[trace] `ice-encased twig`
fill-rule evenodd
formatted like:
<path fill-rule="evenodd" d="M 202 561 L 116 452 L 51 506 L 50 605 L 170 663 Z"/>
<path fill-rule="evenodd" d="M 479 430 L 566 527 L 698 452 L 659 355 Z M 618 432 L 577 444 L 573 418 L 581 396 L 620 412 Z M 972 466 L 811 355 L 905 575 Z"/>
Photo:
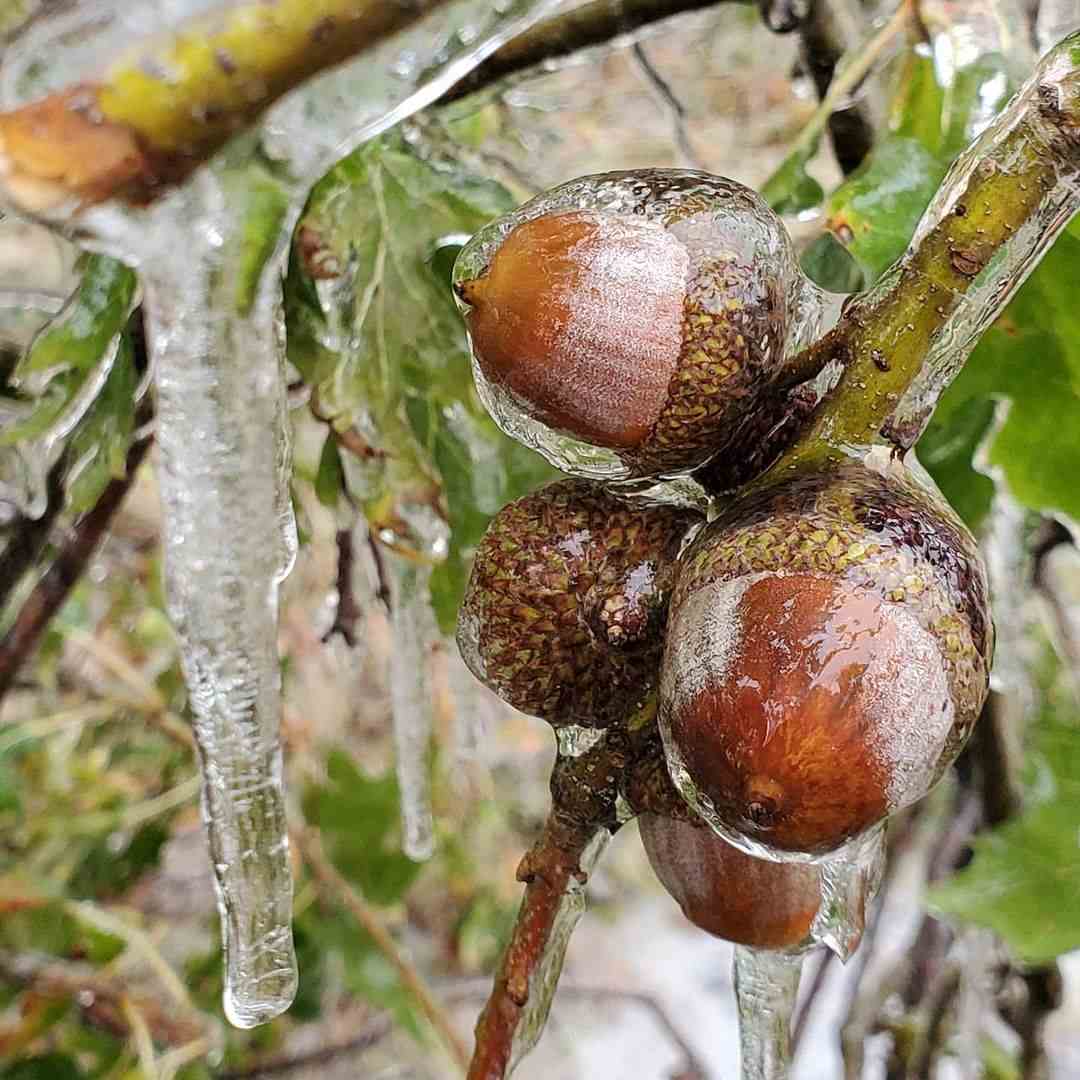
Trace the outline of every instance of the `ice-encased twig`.
<path fill-rule="evenodd" d="M 846 364 L 842 377 L 797 446 L 774 466 L 773 477 L 804 461 L 811 464 L 879 441 L 882 436 L 901 451 L 915 444 L 939 397 L 963 365 L 983 331 L 994 320 L 1080 206 L 1080 38 L 1077 32 L 1047 54 L 1015 97 L 983 134 L 959 157 L 920 222 L 908 250 L 871 289 L 849 302 L 837 327 L 807 350 L 826 360 Z"/>
<path fill-rule="evenodd" d="M 612 834 L 607 828 L 583 825 L 552 810 L 541 835 L 518 868 L 518 878 L 527 885 L 510 940 L 502 956 L 489 999 L 477 1021 L 475 1049 L 466 1080 L 503 1080 L 535 1045 L 544 1029 L 571 935 L 585 908 L 585 890 L 588 878 Z"/>
<path fill-rule="evenodd" d="M 738 1011 L 741 1070 L 742 1080 L 788 1080 L 791 1061 L 791 1021 L 796 1001 L 803 956 L 781 951 L 762 950 L 740 945 L 734 951 L 734 984 Z"/>

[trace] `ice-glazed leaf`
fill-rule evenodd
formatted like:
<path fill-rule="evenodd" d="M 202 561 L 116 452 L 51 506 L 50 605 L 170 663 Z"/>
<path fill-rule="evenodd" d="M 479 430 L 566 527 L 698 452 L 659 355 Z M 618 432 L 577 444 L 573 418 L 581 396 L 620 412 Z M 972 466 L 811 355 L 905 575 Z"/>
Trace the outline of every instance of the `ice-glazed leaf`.
<path fill-rule="evenodd" d="M 126 474 L 126 459 L 135 426 L 135 396 L 138 380 L 130 337 L 125 333 L 121 337 L 117 353 L 104 384 L 70 439 L 69 456 L 72 464 L 67 477 L 68 504 L 76 513 L 83 512 L 94 505 L 109 482 Z"/>
<path fill-rule="evenodd" d="M 817 148 L 816 143 L 809 148 L 793 152 L 772 175 L 761 191 L 761 195 L 773 210 L 781 214 L 796 214 L 820 204 L 825 196 L 820 184 L 807 171 L 806 167 Z"/>
<path fill-rule="evenodd" d="M 1064 952 L 1080 947 L 1080 907 L 1072 901 L 1080 892 L 1080 719 L 1073 708 L 1061 711 L 1048 710 L 1039 721 L 1033 753 L 1040 773 L 1028 807 L 1017 819 L 976 839 L 973 862 L 931 893 L 930 906 L 944 914 L 991 928 L 1001 935 L 1022 963 L 1045 964 Z"/>
<path fill-rule="evenodd" d="M 376 904 L 387 905 L 399 901 L 419 872 L 420 865 L 401 854 L 399 835 L 399 800 L 397 784 L 391 773 L 375 779 L 362 773 L 344 751 L 334 750 L 328 755 L 326 783 L 308 790 L 304 799 L 306 818 L 319 829 L 328 853 L 343 874 L 358 885 L 367 899 Z"/>
<path fill-rule="evenodd" d="M 915 224 L 937 189 L 947 166 L 916 139 L 895 135 L 887 135 L 880 139 L 859 169 L 829 197 L 827 202 L 828 228 L 844 246 L 863 271 L 868 282 L 875 280 L 906 249 Z"/>
<path fill-rule="evenodd" d="M 999 469 L 1014 497 L 1031 509 L 1060 511 L 1080 521 L 1080 422 L 1080 307 L 1076 303 L 1075 284 L 1080 276 L 1080 232 L 1075 225 L 1063 234 L 999 319 L 984 335 L 977 349 L 941 401 L 926 437 L 939 447 L 969 430 L 974 418 L 987 418 L 989 403 L 1001 399 L 999 426 L 982 451 L 987 466 Z M 968 484 L 986 485 L 979 475 L 954 460 L 950 479 L 942 484 L 956 491 Z M 923 455 L 920 443 L 920 455 L 941 483 L 931 455 Z"/>
<path fill-rule="evenodd" d="M 58 370 L 85 371 L 95 365 L 124 324 L 135 293 L 135 277 L 132 271 L 114 259 L 100 255 L 86 256 L 82 275 L 78 288 L 65 308 L 36 339 L 16 369 L 15 376 L 21 380 L 32 373 Z"/>
<path fill-rule="evenodd" d="M 345 484 L 366 514 L 374 534 L 406 548 L 423 548 L 425 538 L 409 534 L 434 514 L 450 527 L 450 542 L 432 576 L 432 592 L 441 629 L 451 630 L 467 573 L 468 560 L 490 516 L 504 504 L 551 474 L 548 466 L 499 431 L 475 395 L 465 331 L 450 290 L 449 273 L 457 248 L 479 227 L 512 205 L 510 195 L 496 183 L 467 176 L 454 162 L 434 153 L 415 150 L 398 134 L 371 142 L 336 166 L 315 189 L 298 227 L 285 291 L 289 357 L 314 390 L 314 409 L 340 432 Z"/>

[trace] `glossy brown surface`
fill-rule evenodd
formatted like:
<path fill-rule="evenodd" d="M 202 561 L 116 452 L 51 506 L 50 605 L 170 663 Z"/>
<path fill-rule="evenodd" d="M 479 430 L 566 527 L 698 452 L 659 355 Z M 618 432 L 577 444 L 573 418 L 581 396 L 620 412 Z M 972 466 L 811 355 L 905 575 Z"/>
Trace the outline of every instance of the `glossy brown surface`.
<path fill-rule="evenodd" d="M 596 482 L 559 481 L 504 507 L 492 521 L 478 549 L 459 618 L 458 641 L 462 655 L 476 676 L 515 708 L 558 724 L 602 726 L 627 719 L 655 691 L 676 557 L 687 531 L 702 520 L 695 511 L 612 495 Z"/>
<path fill-rule="evenodd" d="M 984 573 L 974 542 L 949 509 L 899 472 L 887 477 L 854 466 L 774 487 L 735 504 L 701 533 L 687 553 L 672 607 L 661 695 L 661 721 L 668 733 L 669 761 L 685 792 L 701 794 L 721 825 L 778 850 L 825 853 L 926 793 L 963 746 L 985 698 L 992 645 Z"/>
<path fill-rule="evenodd" d="M 466 315 L 476 359 L 486 377 L 511 393 L 531 416 L 591 444 L 617 449 L 635 448 L 646 438 L 662 412 L 681 349 L 683 307 L 689 260 L 685 247 L 660 226 L 631 218 L 584 211 L 543 216 L 527 221 L 510 232 L 494 256 L 486 274 L 461 286 L 462 296 L 472 308 Z"/>
<path fill-rule="evenodd" d="M 741 853 L 702 824 L 646 814 L 638 818 L 641 840 L 656 875 L 689 920 L 702 930 L 740 945 L 771 949 L 796 947 L 806 941 L 821 902 L 819 870 L 812 865 L 763 861 Z"/>

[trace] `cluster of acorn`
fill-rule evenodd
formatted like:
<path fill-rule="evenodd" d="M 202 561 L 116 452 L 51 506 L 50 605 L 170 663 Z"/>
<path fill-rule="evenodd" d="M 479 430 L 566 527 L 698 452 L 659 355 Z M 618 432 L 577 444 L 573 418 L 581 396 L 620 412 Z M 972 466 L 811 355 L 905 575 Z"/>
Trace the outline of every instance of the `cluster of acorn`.
<path fill-rule="evenodd" d="M 479 545 L 459 624 L 459 646 L 473 672 L 509 704 L 562 730 L 585 731 L 624 749 L 622 774 L 611 780 L 622 815 L 638 814 L 642 841 L 657 875 L 695 925 L 741 944 L 774 949 L 805 947 L 821 901 L 819 862 L 927 793 L 962 748 L 986 696 L 993 638 L 984 570 L 973 538 L 937 493 L 893 457 L 858 452 L 763 476 L 789 436 L 776 434 L 807 399 L 786 389 L 786 372 L 813 289 L 801 276 L 784 226 L 752 191 L 702 173 L 659 170 L 585 177 L 547 193 L 485 229 L 461 252 L 454 277 L 471 338 L 478 391 L 501 426 L 572 475 L 504 507 Z M 691 473 L 716 497 L 703 507 L 680 501 L 663 481 Z M 556 799 L 573 808 L 575 792 L 555 785 Z"/>

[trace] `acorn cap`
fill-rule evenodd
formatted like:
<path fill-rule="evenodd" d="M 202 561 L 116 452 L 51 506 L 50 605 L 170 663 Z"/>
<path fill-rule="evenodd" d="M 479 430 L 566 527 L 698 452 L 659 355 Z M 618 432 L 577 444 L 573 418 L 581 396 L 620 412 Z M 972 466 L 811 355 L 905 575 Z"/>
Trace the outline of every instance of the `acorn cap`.
<path fill-rule="evenodd" d="M 678 902 L 687 919 L 702 930 L 740 945 L 768 949 L 794 948 L 807 943 L 821 902 L 820 872 L 816 866 L 765 861 L 745 854 L 718 837 L 703 823 L 646 814 L 639 817 L 639 834 L 653 870 L 670 895 Z"/>
<path fill-rule="evenodd" d="M 490 524 L 479 546 L 460 611 L 457 640 L 463 657 L 475 675 L 511 706 L 554 723 L 599 727 L 622 721 L 645 703 L 657 683 L 669 594 L 674 582 L 677 556 L 688 530 L 703 520 L 696 511 L 644 499 L 615 496 L 593 481 L 568 480 L 553 483 L 504 507 Z"/>

